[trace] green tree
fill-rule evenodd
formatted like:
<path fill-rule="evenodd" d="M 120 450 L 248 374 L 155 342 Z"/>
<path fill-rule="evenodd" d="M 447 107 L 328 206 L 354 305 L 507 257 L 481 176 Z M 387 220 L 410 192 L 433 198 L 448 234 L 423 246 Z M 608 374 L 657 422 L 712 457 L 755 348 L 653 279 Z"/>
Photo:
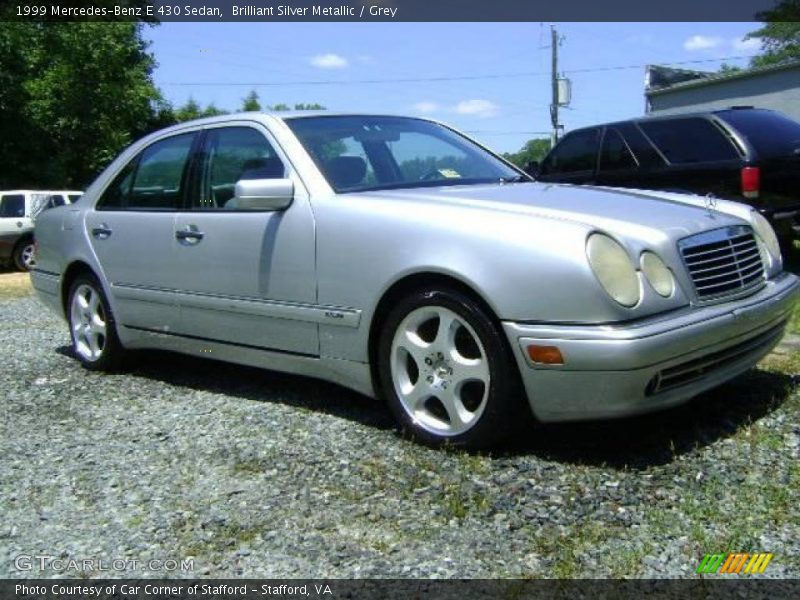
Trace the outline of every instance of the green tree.
<path fill-rule="evenodd" d="M 143 24 L 131 22 L 100 23 L 2 22 L 0 26 L 0 122 L 4 136 L 0 158 L 0 186 L 82 187 L 126 145 L 152 128 L 160 95 L 151 78 L 154 62 L 142 37 Z"/>
<path fill-rule="evenodd" d="M 217 108 L 214 103 L 209 103 L 206 107 L 201 113 L 203 117 L 208 117 L 221 115 L 228 114 L 228 111 L 221 109 Z"/>
<path fill-rule="evenodd" d="M 191 96 L 185 104 L 176 109 L 174 113 L 176 122 L 183 122 L 199 118 L 202 116 L 201 107 Z"/>
<path fill-rule="evenodd" d="M 800 0 L 781 0 L 773 9 L 759 13 L 756 18 L 764 22 L 764 26 L 759 29 L 748 34 L 747 38 L 756 38 L 761 40 L 762 48 L 762 53 L 752 59 L 751 66 L 756 67 L 767 66 L 793 60 L 800 60 Z"/>
<path fill-rule="evenodd" d="M 546 138 L 537 138 L 529 140 L 517 153 L 504 153 L 503 157 L 519 167 L 524 168 L 529 162 L 534 161 L 540 162 L 550 149 L 550 140 Z"/>
<path fill-rule="evenodd" d="M 720 67 L 718 72 L 722 74 L 731 74 L 744 71 L 741 67 L 730 65 L 726 63 L 721 63 Z"/>
<path fill-rule="evenodd" d="M 259 96 L 255 90 L 251 90 L 249 94 L 244 98 L 241 110 L 244 111 L 261 111 L 262 107 L 259 101 Z"/>
<path fill-rule="evenodd" d="M 311 103 L 307 104 L 303 103 L 299 103 L 294 105 L 294 110 L 300 111 L 307 110 L 325 110 L 326 107 L 318 103 Z"/>

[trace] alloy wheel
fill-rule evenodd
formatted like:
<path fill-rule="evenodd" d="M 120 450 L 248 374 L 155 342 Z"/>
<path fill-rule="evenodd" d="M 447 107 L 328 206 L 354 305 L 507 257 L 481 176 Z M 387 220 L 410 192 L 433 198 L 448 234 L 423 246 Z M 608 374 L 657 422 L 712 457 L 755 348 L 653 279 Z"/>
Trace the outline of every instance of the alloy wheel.
<path fill-rule="evenodd" d="M 411 311 L 397 327 L 392 341 L 390 366 L 393 386 L 403 408 L 417 425 L 431 433 L 441 436 L 455 436 L 465 432 L 478 422 L 486 406 L 490 388 L 490 370 L 486 352 L 480 338 L 466 320 L 450 309 L 440 306 L 424 306 Z"/>

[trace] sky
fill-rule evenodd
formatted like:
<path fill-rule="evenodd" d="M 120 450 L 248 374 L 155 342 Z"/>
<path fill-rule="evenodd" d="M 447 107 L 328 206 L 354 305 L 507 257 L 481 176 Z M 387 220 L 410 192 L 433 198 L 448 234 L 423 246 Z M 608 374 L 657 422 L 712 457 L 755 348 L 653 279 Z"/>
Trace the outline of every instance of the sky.
<path fill-rule="evenodd" d="M 165 23 L 144 31 L 158 64 L 153 78 L 168 100 L 179 106 L 191 97 L 204 106 L 210 103 L 227 110 L 240 110 L 243 98 L 254 88 L 263 104 L 320 103 L 330 110 L 375 112 L 430 116 L 468 133 L 498 152 L 514 152 L 532 137 L 547 137 L 550 130 L 550 23 L 218 23 Z M 572 105 L 561 110 L 561 122 L 567 129 L 643 115 L 645 65 L 685 63 L 678 67 L 701 70 L 717 70 L 721 63 L 746 67 L 749 57 L 759 52 L 758 40 L 744 41 L 744 36 L 758 27 L 759 23 L 570 23 L 553 24 L 561 38 L 558 69 L 572 82 Z"/>

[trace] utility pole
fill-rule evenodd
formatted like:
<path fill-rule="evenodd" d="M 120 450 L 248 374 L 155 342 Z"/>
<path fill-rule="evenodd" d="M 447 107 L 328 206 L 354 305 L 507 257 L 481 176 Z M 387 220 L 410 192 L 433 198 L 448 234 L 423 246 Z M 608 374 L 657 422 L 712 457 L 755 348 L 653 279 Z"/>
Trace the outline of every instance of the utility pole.
<path fill-rule="evenodd" d="M 559 101 L 558 78 L 557 66 L 559 37 L 554 25 L 551 25 L 551 54 L 552 62 L 551 75 L 552 97 L 552 102 L 550 106 L 551 121 L 553 130 L 551 136 L 551 148 L 555 145 L 558 140 L 559 130 L 559 120 L 558 115 Z"/>

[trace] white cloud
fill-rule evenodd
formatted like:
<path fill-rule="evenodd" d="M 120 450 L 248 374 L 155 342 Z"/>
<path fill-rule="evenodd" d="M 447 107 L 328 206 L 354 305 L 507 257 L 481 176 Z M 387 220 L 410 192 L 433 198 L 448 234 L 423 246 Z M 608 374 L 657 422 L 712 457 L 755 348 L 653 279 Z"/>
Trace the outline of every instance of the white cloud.
<path fill-rule="evenodd" d="M 683 46 L 685 50 L 689 51 L 708 50 L 716 48 L 725 43 L 725 41 L 722 37 L 715 36 L 693 35 L 684 42 Z"/>
<path fill-rule="evenodd" d="M 460 114 L 469 115 L 485 118 L 494 116 L 499 112 L 499 107 L 491 101 L 483 99 L 471 99 L 459 102 L 455 107 L 455 111 Z"/>
<path fill-rule="evenodd" d="M 348 67 L 349 63 L 345 58 L 339 55 L 331 53 L 314 56 L 310 61 L 311 65 L 323 69 L 340 69 Z"/>
<path fill-rule="evenodd" d="M 761 38 L 736 38 L 730 41 L 734 50 L 738 52 L 753 52 L 758 51 L 761 47 Z"/>
<path fill-rule="evenodd" d="M 434 102 L 423 101 L 417 103 L 413 105 L 414 110 L 421 113 L 433 113 L 439 109 L 439 105 Z"/>

